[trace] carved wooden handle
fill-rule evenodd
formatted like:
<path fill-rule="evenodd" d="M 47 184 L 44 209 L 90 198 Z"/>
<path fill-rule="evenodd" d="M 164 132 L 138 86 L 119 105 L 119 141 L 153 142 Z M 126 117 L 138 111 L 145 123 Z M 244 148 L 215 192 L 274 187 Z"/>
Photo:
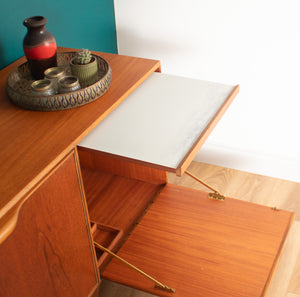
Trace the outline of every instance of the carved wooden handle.
<path fill-rule="evenodd" d="M 25 202 L 27 197 L 24 197 L 24 198 L 11 208 L 7 210 L 8 209 L 2 209 L 0 213 L 0 244 L 2 244 L 13 231 L 15 229 L 17 222 L 20 210 Z"/>

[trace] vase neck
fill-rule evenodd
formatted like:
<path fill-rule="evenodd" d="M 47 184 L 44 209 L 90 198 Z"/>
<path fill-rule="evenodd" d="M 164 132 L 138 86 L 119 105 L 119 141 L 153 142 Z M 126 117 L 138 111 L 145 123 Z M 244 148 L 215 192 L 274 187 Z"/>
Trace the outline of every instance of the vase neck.
<path fill-rule="evenodd" d="M 24 20 L 23 24 L 29 29 L 35 29 L 42 30 L 45 26 L 47 22 L 47 19 L 45 17 L 41 16 L 33 16 L 35 17 L 30 17 Z"/>

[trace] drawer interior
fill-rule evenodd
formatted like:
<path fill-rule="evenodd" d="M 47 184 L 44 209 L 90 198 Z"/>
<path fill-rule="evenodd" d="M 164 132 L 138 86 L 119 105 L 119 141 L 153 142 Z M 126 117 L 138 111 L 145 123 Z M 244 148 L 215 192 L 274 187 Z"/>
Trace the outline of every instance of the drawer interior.
<path fill-rule="evenodd" d="M 78 152 L 83 182 L 91 225 L 91 231 L 93 240 L 112 251 L 116 252 L 143 216 L 167 182 L 167 176 L 165 172 L 158 170 L 126 162 L 93 150 L 85 149 L 79 149 Z M 104 269 L 109 260 L 109 256 L 96 248 L 96 254 L 100 273 Z"/>

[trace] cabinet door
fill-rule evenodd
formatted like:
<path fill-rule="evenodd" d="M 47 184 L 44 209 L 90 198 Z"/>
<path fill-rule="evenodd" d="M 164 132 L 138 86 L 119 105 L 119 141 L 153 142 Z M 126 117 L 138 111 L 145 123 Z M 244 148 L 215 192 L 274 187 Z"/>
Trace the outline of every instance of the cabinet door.
<path fill-rule="evenodd" d="M 89 230 L 89 221 L 82 189 L 76 154 L 73 152 L 56 167 L 33 192 L 20 209 L 17 225 L 13 232 L 0 246 L 0 297 L 11 297 L 20 296 L 24 297 L 53 296 L 71 297 L 80 296 L 89 296 L 97 287 L 99 283 L 99 278 L 95 264 L 95 257 Z"/>
<path fill-rule="evenodd" d="M 260 297 L 266 296 L 267 290 L 280 257 L 283 246 L 294 217 L 294 213 L 282 210 L 278 211 L 269 207 L 235 199 L 228 198 L 224 201 L 209 199 L 206 192 L 190 189 L 175 185 L 167 184 L 134 230 L 119 251 L 118 255 L 166 285 L 176 289 L 175 294 L 165 290 L 160 290 L 149 280 L 132 269 L 115 259 L 110 262 L 102 276 L 107 279 L 160 296 L 169 297 Z"/>

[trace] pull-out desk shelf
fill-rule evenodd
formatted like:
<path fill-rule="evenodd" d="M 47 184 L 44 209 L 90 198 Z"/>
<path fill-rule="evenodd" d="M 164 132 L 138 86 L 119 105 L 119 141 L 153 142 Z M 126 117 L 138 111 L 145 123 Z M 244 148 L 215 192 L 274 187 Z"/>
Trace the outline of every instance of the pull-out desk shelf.
<path fill-rule="evenodd" d="M 153 168 L 154 172 L 148 182 L 114 176 L 114 170 L 110 169 L 110 173 L 102 173 L 96 177 L 83 169 L 83 176 L 91 219 L 104 224 L 108 223 L 123 231 L 125 236 L 129 234 L 135 223 L 139 222 L 118 252 L 119 255 L 163 283 L 176 289 L 176 293 L 169 293 L 156 288 L 151 282 L 116 260 L 112 260 L 103 271 L 102 277 L 161 296 L 250 297 L 260 297 L 265 295 L 293 218 L 293 214 L 286 211 L 276 211 L 267 207 L 229 198 L 224 201 L 209 200 L 207 193 L 164 183 L 163 173 L 170 171 L 182 175 L 194 156 L 238 92 L 238 87 L 200 81 L 157 73 L 153 74 L 139 87 L 113 112 L 80 143 L 79 154 L 83 163 L 89 163 L 86 154 L 100 156 L 99 164 L 107 169 L 106 158 L 116 169 L 116 175 L 120 171 L 117 164 L 135 164 L 139 168 Z M 99 187 L 99 196 L 95 197 L 95 186 L 89 191 L 89 179 L 98 179 Z M 133 213 L 132 222 L 123 229 L 121 222 L 129 211 Z M 107 185 L 112 185 L 110 194 L 101 185 L 101 181 Z M 89 199 L 89 192 L 93 192 L 93 198 Z M 155 200 L 146 213 L 145 209 Z M 120 218 L 111 219 L 119 214 Z M 112 205 L 111 211 L 108 204 Z"/>
<path fill-rule="evenodd" d="M 111 154 L 150 166 L 162 169 L 182 175 L 184 171 L 234 98 L 238 91 L 238 87 L 202 81 L 157 73 L 154 73 L 140 86 L 113 112 L 79 144 L 82 146 Z"/>

